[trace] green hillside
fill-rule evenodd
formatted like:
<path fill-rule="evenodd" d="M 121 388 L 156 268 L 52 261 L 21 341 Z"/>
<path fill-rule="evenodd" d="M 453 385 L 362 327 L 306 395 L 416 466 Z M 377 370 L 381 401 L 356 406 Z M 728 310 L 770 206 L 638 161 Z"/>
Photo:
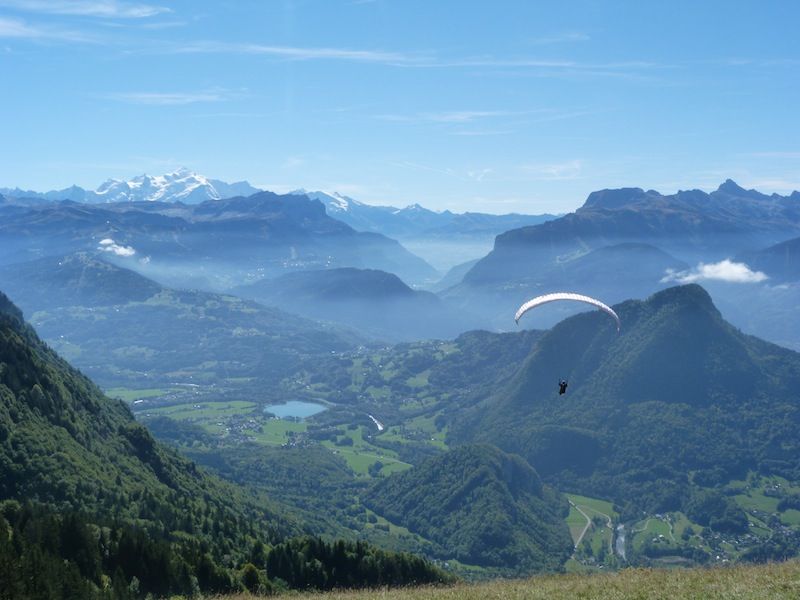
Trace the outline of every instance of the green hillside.
<path fill-rule="evenodd" d="M 611 320 L 598 312 L 578 315 L 561 323 L 545 334 L 509 384 L 463 419 L 455 418 L 451 430 L 452 441 L 480 439 L 494 443 L 507 451 L 520 453 L 547 479 L 560 488 L 616 500 L 635 514 L 635 510 L 662 511 L 688 507 L 697 486 L 711 487 L 745 477 L 749 470 L 798 479 L 796 458 L 800 445 L 800 355 L 741 333 L 724 321 L 704 290 L 696 284 L 664 290 L 645 301 L 629 301 L 615 307 L 623 323 L 618 335 Z M 554 383 L 561 376 L 570 381 L 568 395 L 559 398 Z"/>
<path fill-rule="evenodd" d="M 305 530 L 288 512 L 263 497 L 208 475 L 174 451 L 155 441 L 145 427 L 135 421 L 125 403 L 106 398 L 97 387 L 47 347 L 23 320 L 21 312 L 0 293 L 0 597 L 42 599 L 143 598 L 151 593 L 157 597 L 178 594 L 272 588 L 263 571 L 272 554 L 268 548 L 286 544 L 280 555 L 291 564 L 292 584 L 301 587 L 331 587 L 342 583 L 334 577 L 318 579 L 335 567 L 336 554 L 317 540 L 306 545 L 286 539 Z M 420 558 L 384 552 L 364 544 L 336 546 L 347 557 L 355 554 L 373 562 L 373 569 L 355 572 L 343 580 L 350 588 L 370 584 L 399 584 L 449 580 L 447 575 Z M 377 565 L 384 565 L 391 576 L 375 576 Z M 311 567 L 303 562 L 314 555 Z"/>
<path fill-rule="evenodd" d="M 497 573 L 516 574 L 559 569 L 572 552 L 572 541 L 563 519 L 568 510 L 566 503 L 556 492 L 542 484 L 536 472 L 518 456 L 508 455 L 487 444 L 460 447 L 425 461 L 410 470 L 390 476 L 377 483 L 364 499 L 367 505 L 390 521 L 400 524 L 434 542 L 434 551 L 439 559 L 487 567 Z"/>

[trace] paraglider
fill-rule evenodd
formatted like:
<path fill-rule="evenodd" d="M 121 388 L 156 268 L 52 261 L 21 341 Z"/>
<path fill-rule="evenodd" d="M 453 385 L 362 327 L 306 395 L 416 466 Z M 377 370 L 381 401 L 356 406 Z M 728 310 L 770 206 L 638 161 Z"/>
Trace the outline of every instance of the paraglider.
<path fill-rule="evenodd" d="M 583 302 L 595 306 L 615 319 L 618 333 L 621 325 L 619 317 L 614 310 L 599 300 L 581 294 L 560 292 L 538 296 L 524 303 L 518 310 L 515 316 L 515 320 L 518 324 L 520 319 L 525 313 L 534 308 L 553 301 L 567 300 Z"/>
<path fill-rule="evenodd" d="M 547 303 L 556 301 L 567 300 L 583 302 L 596 307 L 613 318 L 616 322 L 617 332 L 619 332 L 621 324 L 620 320 L 615 311 L 601 301 L 584 295 L 573 293 L 560 292 L 543 295 L 534 298 L 524 303 L 518 310 L 515 315 L 515 321 L 518 324 L 521 317 L 527 312 L 532 309 Z M 568 386 L 567 379 L 560 378 L 558 383 L 559 387 L 559 395 L 565 394 Z"/>

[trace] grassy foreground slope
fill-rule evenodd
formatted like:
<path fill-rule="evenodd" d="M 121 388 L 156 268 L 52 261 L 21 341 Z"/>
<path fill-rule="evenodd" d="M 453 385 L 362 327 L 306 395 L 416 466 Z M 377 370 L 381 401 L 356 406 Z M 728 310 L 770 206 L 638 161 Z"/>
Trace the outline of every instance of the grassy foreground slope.
<path fill-rule="evenodd" d="M 739 566 L 727 568 L 664 570 L 642 569 L 626 569 L 619 572 L 600 575 L 551 575 L 522 580 L 507 580 L 473 585 L 463 584 L 446 587 L 428 587 L 319 594 L 293 594 L 292 598 L 299 600 L 310 598 L 317 600 L 359 600 L 371 598 L 390 600 L 509 600 L 597 598 L 607 600 L 636 599 L 662 599 L 667 600 L 696 599 L 711 600 L 716 599 L 733 600 L 800 597 L 800 561 L 754 566 Z M 251 597 L 246 595 L 224 596 L 225 600 L 244 600 Z"/>

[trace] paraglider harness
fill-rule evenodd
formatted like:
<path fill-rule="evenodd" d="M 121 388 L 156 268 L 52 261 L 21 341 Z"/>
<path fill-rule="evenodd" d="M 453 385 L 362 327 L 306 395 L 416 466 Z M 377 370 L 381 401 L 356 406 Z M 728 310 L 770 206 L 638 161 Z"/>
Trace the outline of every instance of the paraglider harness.
<path fill-rule="evenodd" d="M 568 383 L 566 380 L 562 379 L 560 380 L 559 381 L 559 395 L 563 395 L 566 391 L 567 385 L 568 387 Z"/>

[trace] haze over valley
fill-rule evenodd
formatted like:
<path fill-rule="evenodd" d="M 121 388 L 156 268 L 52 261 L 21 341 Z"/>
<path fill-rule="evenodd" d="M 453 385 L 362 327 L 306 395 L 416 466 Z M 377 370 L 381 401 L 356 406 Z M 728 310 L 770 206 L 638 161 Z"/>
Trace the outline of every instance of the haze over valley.
<path fill-rule="evenodd" d="M 2 99 L 7 142 L 0 150 L 0 598 L 132 600 L 374 595 L 402 598 L 539 597 L 788 597 L 796 587 L 800 550 L 800 151 L 797 8 L 791 3 L 671 5 L 576 2 L 567 7 L 515 1 L 498 5 L 369 1 L 175 2 L 0 0 L 0 59 L 9 89 Z"/>

